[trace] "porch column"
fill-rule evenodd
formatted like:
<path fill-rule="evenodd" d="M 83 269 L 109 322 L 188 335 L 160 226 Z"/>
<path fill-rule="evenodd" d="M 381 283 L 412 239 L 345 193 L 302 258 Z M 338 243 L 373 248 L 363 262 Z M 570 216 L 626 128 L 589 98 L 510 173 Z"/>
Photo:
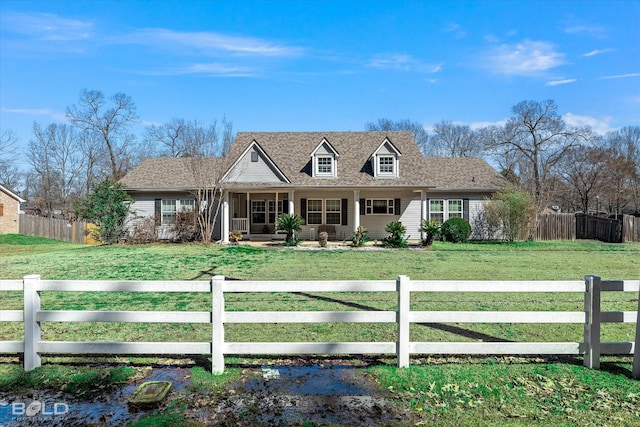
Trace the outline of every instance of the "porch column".
<path fill-rule="evenodd" d="M 353 220 L 354 226 L 354 232 L 356 232 L 360 225 L 360 194 L 359 190 L 354 190 L 354 222 Z"/>
<path fill-rule="evenodd" d="M 421 199 L 421 221 L 427 220 L 428 207 L 427 206 L 427 196 L 426 191 L 422 190 L 420 191 Z M 421 232 L 421 239 L 424 239 L 425 237 L 423 232 Z"/>
<path fill-rule="evenodd" d="M 294 191 L 292 190 L 288 192 L 288 214 L 290 215 L 294 215 L 295 211 L 294 206 L 295 206 L 294 199 Z"/>
<path fill-rule="evenodd" d="M 230 220 L 229 203 L 229 192 L 225 191 L 223 195 L 222 208 L 222 242 L 228 245 L 229 241 Z"/>
<path fill-rule="evenodd" d="M 251 208 L 250 203 L 250 192 L 247 191 L 246 194 L 246 204 L 245 202 L 246 208 L 247 228 L 247 235 L 250 240 L 251 230 L 251 217 L 252 217 L 250 209 Z"/>

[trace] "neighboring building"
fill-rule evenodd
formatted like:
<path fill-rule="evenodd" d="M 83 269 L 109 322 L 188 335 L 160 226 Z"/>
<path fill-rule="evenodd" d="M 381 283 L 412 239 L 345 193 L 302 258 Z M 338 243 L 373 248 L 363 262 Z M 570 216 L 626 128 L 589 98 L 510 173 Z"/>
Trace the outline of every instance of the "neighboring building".
<path fill-rule="evenodd" d="M 227 242 L 229 231 L 238 230 L 245 234 L 245 239 L 273 233 L 276 219 L 282 213 L 298 214 L 304 218 L 305 224 L 300 235 L 302 239 L 316 239 L 320 229 L 329 229 L 336 240 L 348 239 L 359 225 L 367 228 L 372 239 L 381 239 L 386 236 L 385 227 L 389 222 L 400 220 L 406 228 L 409 239 L 420 239 L 419 225 L 422 219 L 442 221 L 458 215 L 472 221 L 486 198 L 506 184 L 506 180 L 481 158 L 424 158 L 410 132 L 240 132 L 237 136 L 226 159 L 202 159 L 198 161 L 198 170 L 208 170 L 212 176 L 219 176 L 223 193 L 217 238 Z M 174 158 L 153 158 L 145 161 L 121 180 L 134 201 L 131 206 L 137 218 L 154 217 L 165 235 L 176 212 L 195 208 L 194 189 L 198 188 L 193 170 L 194 159 Z"/>
<path fill-rule="evenodd" d="M 24 200 L 1 185 L 0 186 L 0 234 L 6 234 L 10 233 L 15 234 L 19 233 L 19 222 L 18 222 L 20 211 L 20 203 L 26 202 Z"/>

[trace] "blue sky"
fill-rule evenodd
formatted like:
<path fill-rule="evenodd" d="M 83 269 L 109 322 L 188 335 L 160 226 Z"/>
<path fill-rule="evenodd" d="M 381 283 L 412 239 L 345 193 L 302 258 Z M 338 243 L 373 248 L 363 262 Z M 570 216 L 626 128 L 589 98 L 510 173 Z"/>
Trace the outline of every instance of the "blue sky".
<path fill-rule="evenodd" d="M 81 89 L 97 89 L 108 95 L 121 91 L 131 96 L 137 105 L 141 131 L 145 125 L 166 123 L 174 117 L 205 122 L 227 116 L 236 131 L 357 131 L 378 118 L 411 119 L 429 128 L 441 119 L 476 126 L 499 123 L 511 116 L 511 107 L 522 100 L 554 99 L 566 121 L 574 126 L 588 124 L 601 133 L 640 122 L 640 0 L 614 1 L 257 1 L 75 1 L 27 1 L 3 0 L 0 4 L 0 128 L 13 130 L 24 145 L 31 136 L 32 123 L 64 122 L 65 107 L 77 103 Z"/>

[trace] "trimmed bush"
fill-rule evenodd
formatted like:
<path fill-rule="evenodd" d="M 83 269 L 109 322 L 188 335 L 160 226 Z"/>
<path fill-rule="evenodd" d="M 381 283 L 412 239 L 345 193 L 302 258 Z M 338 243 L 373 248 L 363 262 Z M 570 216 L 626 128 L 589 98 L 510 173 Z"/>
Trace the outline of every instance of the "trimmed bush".
<path fill-rule="evenodd" d="M 466 219 L 458 217 L 453 217 L 444 222 L 441 227 L 441 234 L 444 240 L 455 243 L 460 242 L 464 242 L 468 240 L 471 234 L 471 228 L 469 223 Z"/>
<path fill-rule="evenodd" d="M 390 248 L 407 248 L 408 246 L 407 240 L 405 237 L 406 231 L 406 227 L 399 221 L 395 221 L 386 225 L 385 230 L 389 235 L 382 240 L 383 246 Z"/>

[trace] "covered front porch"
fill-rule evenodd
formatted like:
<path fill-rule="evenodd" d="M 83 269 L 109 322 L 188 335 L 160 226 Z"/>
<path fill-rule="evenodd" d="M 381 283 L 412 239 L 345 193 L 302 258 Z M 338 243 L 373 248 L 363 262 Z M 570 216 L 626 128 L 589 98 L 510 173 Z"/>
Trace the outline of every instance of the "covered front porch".
<path fill-rule="evenodd" d="M 229 221 L 228 222 L 229 230 L 222 236 L 228 235 L 228 231 L 238 231 L 242 233 L 244 240 L 262 241 L 267 240 L 284 240 L 284 234 L 278 232 L 276 228 L 277 217 L 285 213 L 294 214 L 294 196 L 292 191 L 283 192 L 275 191 L 261 192 L 229 192 L 225 198 Z M 224 219 L 225 203 L 223 203 L 223 226 L 225 222 Z"/>

